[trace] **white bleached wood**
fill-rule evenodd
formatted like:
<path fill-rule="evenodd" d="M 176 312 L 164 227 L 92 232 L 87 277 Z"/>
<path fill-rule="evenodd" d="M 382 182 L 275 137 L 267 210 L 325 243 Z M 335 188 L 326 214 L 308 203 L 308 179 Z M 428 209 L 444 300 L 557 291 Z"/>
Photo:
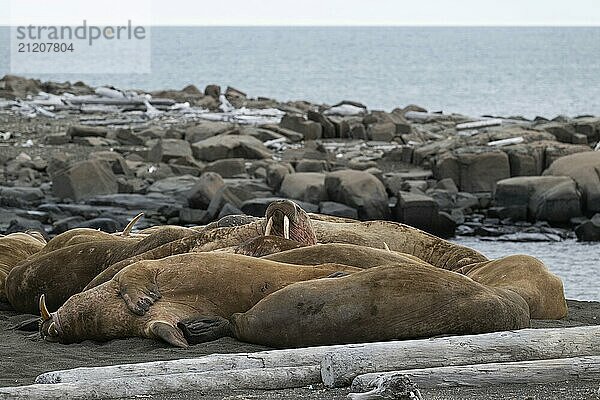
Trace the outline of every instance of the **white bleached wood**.
<path fill-rule="evenodd" d="M 583 357 L 503 363 L 495 363 L 459 366 L 441 367 L 378 373 L 371 373 L 357 376 L 354 380 L 353 387 L 368 388 L 375 387 L 371 382 L 380 377 L 388 377 L 394 374 L 402 374 L 408 376 L 420 389 L 450 387 L 480 387 L 507 384 L 538 384 L 569 381 L 575 382 L 600 379 L 600 356 Z"/>
<path fill-rule="evenodd" d="M 320 381 L 320 368 L 316 366 L 302 367 L 262 368 L 175 374 L 152 376 L 123 377 L 112 379 L 92 381 L 83 381 L 71 383 L 43 384 L 0 388 L 0 399 L 17 399 L 40 400 L 65 399 L 76 400 L 133 397 L 193 391 L 209 392 L 223 390 L 272 390 L 302 387 Z"/>
<path fill-rule="evenodd" d="M 360 374 L 393 370 L 443 366 L 556 358 L 597 355 L 600 351 L 600 326 L 553 329 L 529 329 L 517 331 L 429 339 L 327 346 L 248 353 L 228 354 L 216 354 L 197 358 L 97 367 L 86 367 L 50 372 L 38 376 L 35 383 L 69 383 L 131 377 L 241 369 L 312 366 L 321 365 L 323 382 L 331 386 L 349 385 L 352 379 Z"/>
<path fill-rule="evenodd" d="M 474 129 L 486 127 L 497 126 L 502 124 L 502 119 L 487 119 L 485 120 L 476 121 L 458 124 L 456 125 L 456 129 L 459 130 Z"/>
<path fill-rule="evenodd" d="M 366 373 L 457 365 L 465 365 L 498 362 L 509 362 L 600 355 L 600 326 L 581 327 L 554 329 L 528 329 L 477 335 L 459 336 L 389 343 L 379 343 L 337 352 L 330 352 L 323 358 L 321 371 L 323 383 L 328 387 L 345 387 L 357 376 Z"/>

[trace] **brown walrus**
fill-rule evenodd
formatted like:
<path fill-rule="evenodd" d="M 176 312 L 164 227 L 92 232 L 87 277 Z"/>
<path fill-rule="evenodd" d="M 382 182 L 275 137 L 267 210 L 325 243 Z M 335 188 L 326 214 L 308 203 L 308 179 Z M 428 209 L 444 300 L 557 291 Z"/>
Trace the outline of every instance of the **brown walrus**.
<path fill-rule="evenodd" d="M 508 289 L 518 293 L 529 305 L 531 319 L 561 319 L 567 317 L 568 311 L 562 281 L 555 275 L 551 273 L 541 261 L 533 257 L 525 255 L 514 255 L 499 259 L 470 265 L 457 270 L 475 281 L 487 286 Z"/>
<path fill-rule="evenodd" d="M 234 313 L 229 320 L 219 317 L 203 317 L 182 321 L 180 325 L 188 342 L 197 343 L 227 335 L 242 341 L 280 348 L 366 342 L 399 339 L 421 338 L 449 334 L 473 334 L 504 330 L 522 329 L 529 326 L 529 307 L 522 297 L 510 290 L 485 286 L 457 273 L 413 262 L 408 262 L 401 264 L 375 267 L 339 278 L 300 282 L 288 286 L 266 297 L 245 313 Z"/>
<path fill-rule="evenodd" d="M 278 236 L 296 243 L 311 245 L 316 243 L 310 220 L 306 212 L 295 203 L 289 200 L 273 201 L 267 208 L 265 219 L 243 216 L 228 216 L 221 220 L 198 229 L 196 233 L 152 249 L 145 253 L 139 254 L 114 264 L 97 276 L 86 286 L 86 290 L 108 281 L 117 273 L 127 266 L 142 260 L 152 260 L 190 252 L 203 252 L 240 246 L 252 239 L 264 236 Z"/>
<path fill-rule="evenodd" d="M 41 294 L 45 293 L 48 307 L 52 310 L 56 310 L 72 295 L 81 291 L 92 279 L 106 268 L 122 260 L 145 252 L 161 245 L 182 237 L 182 235 L 189 234 L 191 230 L 172 229 L 167 227 L 156 232 L 141 240 L 125 238 L 114 236 L 108 239 L 93 241 L 86 241 L 57 249 L 47 253 L 43 252 L 28 259 L 11 270 L 6 279 L 6 294 L 9 302 L 16 311 L 33 314 L 38 312 L 38 299 Z"/>
<path fill-rule="evenodd" d="M 196 234 L 164 245 L 122 261 L 112 266 L 94 279 L 85 289 L 88 289 L 110 280 L 119 270 L 137 261 L 161 258 L 193 251 L 210 251 L 240 245 L 253 238 L 268 235 L 279 236 L 309 245 L 320 243 L 344 243 L 379 248 L 386 242 L 391 250 L 412 255 L 436 267 L 447 269 L 453 269 L 478 262 L 489 261 L 486 257 L 472 249 L 452 243 L 409 226 L 387 221 L 347 222 L 352 220 L 324 216 L 312 220 L 306 212 L 289 199 L 272 202 L 267 209 L 266 219 L 250 219 L 250 222 L 231 227 L 203 228 Z"/>
<path fill-rule="evenodd" d="M 122 270 L 109 282 L 71 297 L 54 313 L 50 314 L 42 297 L 40 309 L 44 321 L 40 328 L 43 337 L 49 340 L 71 343 L 90 339 L 99 341 L 136 336 L 161 339 L 175 346 L 186 347 L 187 342 L 177 325 L 181 320 L 198 317 L 202 315 L 227 317 L 236 312 L 246 311 L 263 298 L 289 284 L 300 281 L 328 276 L 339 271 L 351 273 L 359 270 L 355 268 L 331 264 L 319 266 L 300 266 L 286 264 L 235 254 L 209 252 L 184 254 L 158 260 L 138 262 Z"/>
<path fill-rule="evenodd" d="M 9 302 L 6 296 L 5 285 L 6 279 L 11 270 L 19 264 L 23 262 L 28 258 L 39 252 L 46 244 L 45 240 L 41 235 L 31 232 L 15 233 L 0 237 L 0 302 L 5 303 Z"/>

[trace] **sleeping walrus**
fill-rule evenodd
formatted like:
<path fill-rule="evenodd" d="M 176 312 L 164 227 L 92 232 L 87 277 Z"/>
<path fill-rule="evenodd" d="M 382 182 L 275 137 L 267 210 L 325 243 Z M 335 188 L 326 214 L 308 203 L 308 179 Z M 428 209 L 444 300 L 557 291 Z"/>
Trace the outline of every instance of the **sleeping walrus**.
<path fill-rule="evenodd" d="M 375 267 L 338 278 L 299 282 L 288 286 L 266 297 L 245 313 L 237 313 L 228 318 L 204 316 L 183 321 L 179 324 L 189 344 L 202 342 L 224 336 L 231 336 L 241 341 L 276 347 L 296 347 L 369 342 L 397 339 L 426 338 L 438 335 L 459 334 L 474 334 L 505 330 L 521 329 L 529 326 L 529 307 L 522 297 L 507 289 L 487 287 L 459 274 L 414 262 Z"/>
<path fill-rule="evenodd" d="M 99 286 L 72 296 L 55 312 L 50 314 L 42 296 L 40 303 L 40 311 L 44 321 L 40 328 L 43 337 L 49 340 L 71 343 L 90 339 L 99 341 L 136 336 L 161 339 L 175 346 L 186 347 L 187 342 L 177 325 L 181 320 L 203 316 L 229 317 L 233 313 L 246 311 L 263 298 L 289 284 L 300 281 L 325 277 L 338 272 L 352 273 L 359 269 L 340 265 L 330 264 L 319 266 L 301 266 L 279 263 L 236 254 L 220 253 L 190 253 L 152 261 L 141 261 L 122 270 L 113 279 Z"/>
<path fill-rule="evenodd" d="M 38 232 L 14 233 L 0 237 L 0 303 L 8 303 L 5 290 L 5 282 L 8 275 L 13 268 L 35 254 L 42 250 L 46 244 L 45 239 Z"/>

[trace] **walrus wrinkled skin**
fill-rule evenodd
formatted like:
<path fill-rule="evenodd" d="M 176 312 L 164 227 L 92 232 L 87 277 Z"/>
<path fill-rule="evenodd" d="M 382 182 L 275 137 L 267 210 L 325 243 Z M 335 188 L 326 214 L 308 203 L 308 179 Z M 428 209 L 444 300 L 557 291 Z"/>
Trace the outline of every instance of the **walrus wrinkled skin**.
<path fill-rule="evenodd" d="M 137 261 L 157 259 L 190 252 L 210 251 L 238 246 L 253 238 L 268 235 L 284 237 L 289 230 L 288 238 L 307 245 L 318 243 L 345 243 L 377 248 L 381 248 L 385 242 L 391 250 L 412 255 L 436 267 L 453 270 L 477 262 L 489 261 L 486 257 L 474 250 L 445 240 L 412 227 L 398 223 L 386 221 L 372 221 L 362 222 L 330 216 L 309 215 L 296 204 L 288 199 L 271 203 L 267 209 L 266 218 L 242 218 L 228 217 L 228 221 L 236 222 L 220 228 L 218 223 L 199 228 L 196 234 L 169 243 L 115 264 L 94 279 L 85 289 L 92 288 L 110 280 L 118 271 Z M 287 230 L 284 216 L 288 218 Z"/>
<path fill-rule="evenodd" d="M 125 267 L 138 261 L 158 259 L 174 255 L 192 252 L 204 252 L 240 246 L 252 239 L 264 236 L 276 236 L 306 245 L 311 245 L 316 243 L 310 220 L 307 213 L 295 203 L 289 200 L 273 201 L 267 208 L 265 219 L 243 216 L 229 216 L 207 226 L 197 228 L 196 233 L 185 238 L 168 243 L 141 254 L 123 260 L 113 265 L 94 278 L 87 286 L 85 290 L 95 287 L 110 280 L 117 273 Z"/>
<path fill-rule="evenodd" d="M 319 244 L 311 246 L 301 247 L 268 255 L 260 258 L 275 261 L 300 265 L 314 265 L 322 263 L 338 263 L 364 269 L 386 264 L 399 263 L 409 261 L 429 265 L 425 262 L 412 255 L 386 250 L 350 244 L 338 243 L 330 243 L 328 244 Z"/>
<path fill-rule="evenodd" d="M 568 311 L 562 281 L 555 275 L 551 273 L 541 261 L 533 257 L 525 255 L 514 255 L 499 259 L 471 265 L 456 271 L 466 275 L 475 281 L 487 286 L 508 289 L 518 293 L 529 305 L 531 319 L 561 319 L 567 317 Z"/>
<path fill-rule="evenodd" d="M 5 286 L 6 279 L 11 270 L 30 257 L 42 250 L 46 243 L 42 236 L 29 233 L 14 233 L 0 237 L 0 302 L 7 303 L 8 299 L 6 295 Z"/>
<path fill-rule="evenodd" d="M 233 314 L 228 321 L 222 318 L 201 318 L 184 322 L 186 338 L 191 343 L 197 343 L 226 333 L 242 341 L 280 348 L 368 342 L 399 339 L 425 338 L 439 335 L 460 334 L 474 334 L 505 330 L 521 329 L 529 326 L 529 307 L 522 297 L 510 290 L 485 286 L 457 273 L 413 262 L 407 262 L 402 264 L 375 267 L 339 278 L 300 282 L 288 286 L 266 297 L 245 313 Z"/>
<path fill-rule="evenodd" d="M 141 261 L 122 270 L 113 279 L 99 286 L 72 296 L 55 312 L 50 315 L 42 301 L 41 314 L 45 320 L 40 327 L 41 334 L 46 340 L 70 343 L 91 340 L 104 341 L 112 339 L 138 336 L 161 339 L 175 346 L 184 347 L 189 345 L 177 325 L 182 320 L 204 316 L 228 317 L 233 313 L 246 311 L 266 296 L 294 282 L 325 277 L 337 272 L 352 273 L 360 269 L 332 264 L 317 266 L 296 266 L 241 255 L 224 253 L 190 253 L 152 261 Z"/>
<path fill-rule="evenodd" d="M 45 293 L 47 304 L 50 310 L 56 310 L 72 295 L 79 292 L 95 277 L 106 268 L 124 259 L 140 254 L 188 234 L 191 230 L 173 230 L 166 228 L 157 231 L 141 240 L 115 236 L 108 239 L 92 241 L 86 241 L 65 247 L 61 247 L 56 250 L 35 255 L 11 270 L 6 280 L 6 294 L 9 302 L 16 311 L 26 313 L 34 314 L 38 312 L 38 300 L 40 295 Z"/>

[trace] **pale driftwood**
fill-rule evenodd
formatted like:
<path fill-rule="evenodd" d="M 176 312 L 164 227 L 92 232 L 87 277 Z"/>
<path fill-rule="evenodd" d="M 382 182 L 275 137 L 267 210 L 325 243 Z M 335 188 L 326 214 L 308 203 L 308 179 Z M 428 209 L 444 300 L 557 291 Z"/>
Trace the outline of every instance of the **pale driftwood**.
<path fill-rule="evenodd" d="M 600 355 L 600 326 L 555 329 L 528 329 L 477 335 L 457 336 L 424 340 L 415 340 L 399 342 L 379 343 L 329 353 L 323 358 L 321 371 L 323 383 L 329 387 L 338 387 L 347 386 L 357 376 L 366 373 L 457 365 L 463 365 L 499 362 L 506 362 Z"/>
<path fill-rule="evenodd" d="M 582 357 L 502 363 L 496 363 L 416 369 L 381 373 L 371 373 L 357 376 L 354 380 L 353 387 L 366 388 L 372 388 L 375 380 L 380 377 L 388 377 L 394 374 L 402 374 L 407 376 L 420 388 L 460 387 L 458 386 L 479 387 L 506 384 L 540 384 L 554 382 L 596 380 L 600 379 L 600 356 Z"/>
<path fill-rule="evenodd" d="M 62 399 L 67 398 L 73 400 L 131 397 L 192 391 L 208 392 L 222 390 L 258 389 L 263 390 L 270 390 L 302 387 L 320 381 L 320 372 L 318 366 L 304 367 L 264 368 L 163 375 L 155 376 L 131 377 L 92 381 L 69 383 L 45 384 L 0 388 L 0 399 Z"/>
<path fill-rule="evenodd" d="M 328 346 L 234 354 L 215 354 L 193 359 L 186 359 L 97 367 L 86 367 L 45 373 L 37 377 L 36 383 L 62 383 L 143 376 L 201 372 L 233 369 L 292 367 L 322 365 L 322 380 L 330 386 L 348 385 L 355 376 L 364 373 L 451 365 L 514 361 L 596 355 L 600 352 L 600 326 L 556 329 L 530 329 L 518 331 L 430 339 Z"/>
<path fill-rule="evenodd" d="M 461 130 L 474 129 L 486 127 L 496 126 L 502 124 L 502 119 L 485 119 L 487 120 L 483 120 L 465 123 L 457 124 L 456 127 L 457 130 Z"/>
<path fill-rule="evenodd" d="M 124 378 L 148 377 L 175 374 L 250 369 L 287 367 L 320 366 L 321 360 L 330 347 L 316 348 L 265 351 L 265 352 L 229 354 L 215 354 L 197 358 L 160 361 L 132 364 L 127 364 L 99 367 L 83 367 L 72 369 L 55 371 L 42 374 L 35 379 L 35 383 L 44 384 L 90 382 L 101 380 Z M 320 383 L 320 375 L 316 381 L 311 383 Z"/>
<path fill-rule="evenodd" d="M 487 142 L 488 147 L 489 146 L 498 147 L 509 145 L 518 144 L 524 142 L 524 138 L 521 136 L 517 137 Z"/>

